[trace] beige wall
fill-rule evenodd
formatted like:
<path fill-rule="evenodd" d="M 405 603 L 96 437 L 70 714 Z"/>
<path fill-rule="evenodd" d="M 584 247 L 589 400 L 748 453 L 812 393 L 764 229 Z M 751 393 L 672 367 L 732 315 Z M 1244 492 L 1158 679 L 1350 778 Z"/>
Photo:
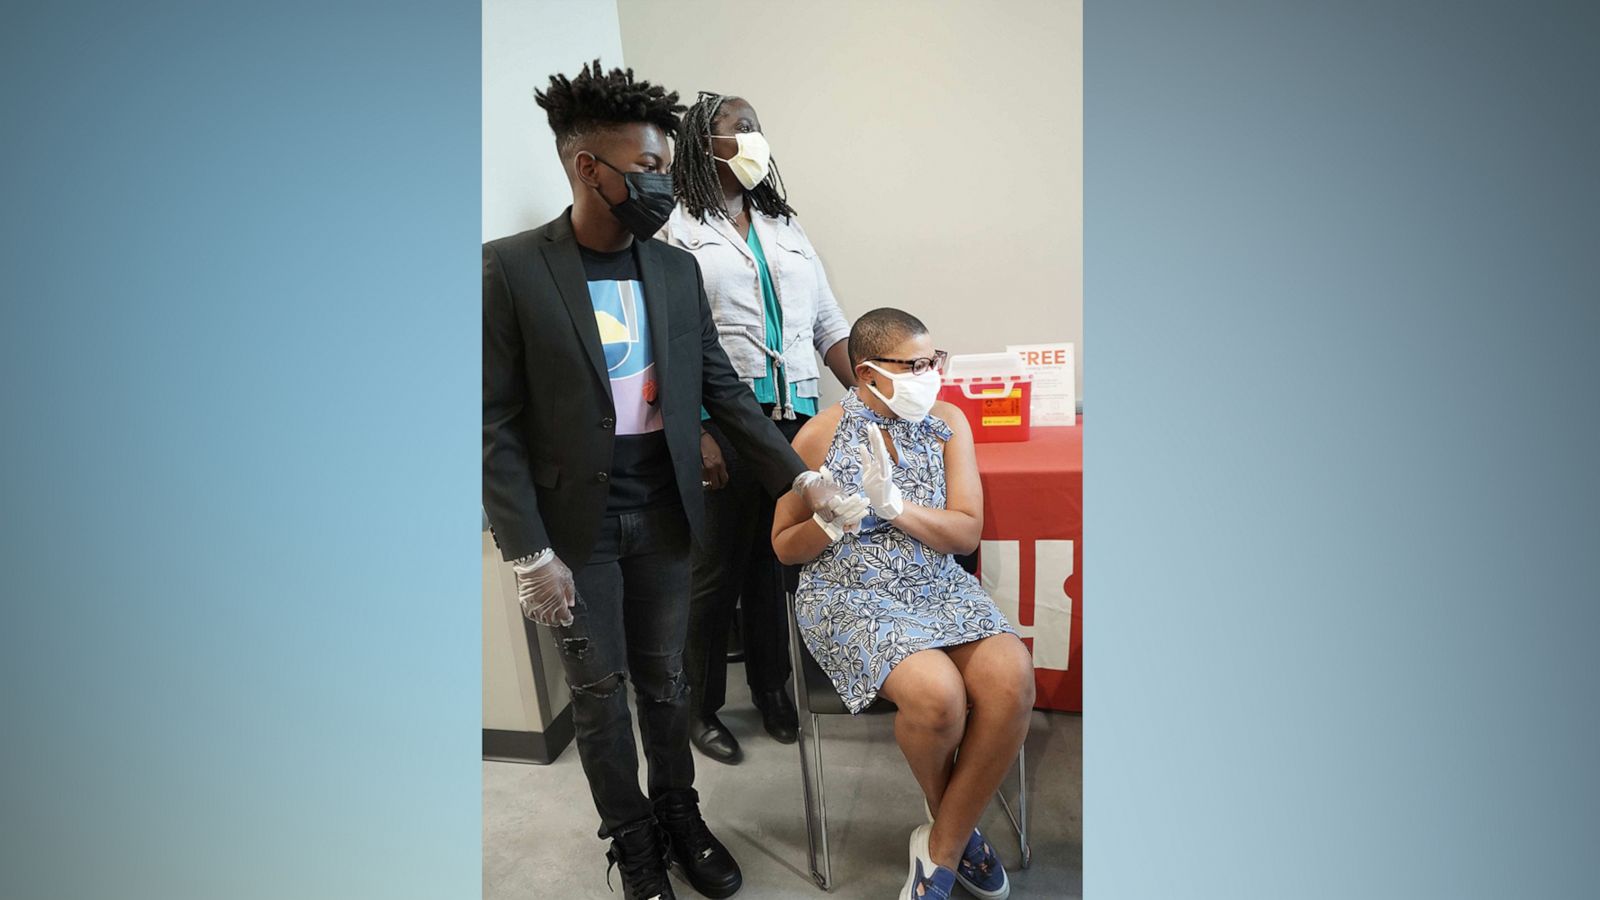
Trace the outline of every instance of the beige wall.
<path fill-rule="evenodd" d="M 624 55 L 637 74 L 678 90 L 689 103 L 700 89 L 739 94 L 754 104 L 789 189 L 790 200 L 816 245 L 847 317 L 884 304 L 903 307 L 925 319 L 940 346 L 955 353 L 1000 350 L 1007 343 L 1068 340 L 1076 343 L 1082 397 L 1082 4 L 1076 0 L 1005 0 L 1001 2 L 920 2 L 916 0 L 822 0 L 794 4 L 736 0 L 617 0 Z M 823 378 L 829 400 L 839 394 L 831 378 Z"/>
<path fill-rule="evenodd" d="M 512 569 L 501 557 L 488 532 L 482 532 L 483 637 L 482 654 L 484 695 L 483 728 L 511 731 L 543 731 L 567 705 L 571 697 L 562 673 L 558 647 L 548 629 L 538 629 L 542 671 L 536 671 L 526 634 Z M 533 679 L 540 678 L 546 691 L 542 699 Z"/>
<path fill-rule="evenodd" d="M 532 90 L 545 87 L 552 73 L 576 75 L 585 63 L 599 56 L 606 68 L 624 65 L 614 0 L 484 0 L 482 12 L 482 117 L 483 239 L 490 240 L 536 227 L 557 216 L 571 201 L 570 189 L 543 110 L 536 105 Z"/>
<path fill-rule="evenodd" d="M 542 731 L 550 715 L 541 708 L 531 676 L 532 666 L 527 641 L 523 640 L 513 575 L 504 563 L 488 532 L 482 532 L 482 626 L 483 728 L 513 731 Z"/>

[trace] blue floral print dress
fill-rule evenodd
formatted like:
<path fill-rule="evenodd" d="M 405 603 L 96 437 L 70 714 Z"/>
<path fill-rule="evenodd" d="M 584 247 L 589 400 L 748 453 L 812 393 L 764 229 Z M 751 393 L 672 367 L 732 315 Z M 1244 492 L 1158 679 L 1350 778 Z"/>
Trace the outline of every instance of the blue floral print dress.
<path fill-rule="evenodd" d="M 846 534 L 801 569 L 795 600 L 797 625 L 808 649 L 831 680 L 852 715 L 872 704 L 891 670 L 907 656 L 925 649 L 959 645 L 1004 632 L 1016 633 L 974 576 L 962 569 L 952 554 L 936 552 L 890 523 L 868 513 L 858 534 Z M 860 448 L 871 449 L 869 428 L 885 427 L 898 457 L 892 478 L 906 501 L 933 508 L 946 506 L 946 482 L 943 450 L 952 433 L 946 422 L 931 414 L 918 423 L 880 417 L 865 406 L 854 388 L 842 399 L 843 415 L 823 463 L 846 492 L 861 490 Z"/>

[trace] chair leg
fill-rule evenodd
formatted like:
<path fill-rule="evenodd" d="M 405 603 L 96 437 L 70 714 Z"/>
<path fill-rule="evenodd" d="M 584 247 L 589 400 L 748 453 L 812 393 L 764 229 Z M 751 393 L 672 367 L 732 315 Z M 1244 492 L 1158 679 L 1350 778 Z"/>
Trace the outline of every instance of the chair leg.
<path fill-rule="evenodd" d="M 790 649 L 793 687 L 800 725 L 797 743 L 801 759 L 810 871 L 812 879 L 824 891 L 831 891 L 831 861 L 828 845 L 819 717 L 812 712 L 804 678 L 804 651 L 797 628 L 793 592 L 785 591 L 785 605 L 790 627 Z"/>
<path fill-rule="evenodd" d="M 1025 753 L 1025 748 L 1019 748 L 1017 763 L 1019 774 L 1019 789 L 1018 806 L 1020 823 L 1019 834 L 1019 842 L 1021 850 L 1021 868 L 1026 869 L 1031 865 L 1031 844 L 1029 834 L 1029 805 L 1028 782 Z"/>
<path fill-rule="evenodd" d="M 805 799 L 810 872 L 815 883 L 824 891 L 831 891 L 831 861 L 828 844 L 820 733 L 818 726 L 820 718 L 814 714 L 803 714 L 801 718 L 801 731 L 798 742 L 802 765 L 802 776 Z"/>
<path fill-rule="evenodd" d="M 1031 863 L 1031 847 L 1028 834 L 1027 779 L 1025 752 L 1024 748 L 1019 748 L 1017 760 L 1019 792 L 1016 805 L 1014 809 L 1004 792 L 1003 787 L 995 793 L 1018 837 L 1022 868 L 1027 869 Z"/>

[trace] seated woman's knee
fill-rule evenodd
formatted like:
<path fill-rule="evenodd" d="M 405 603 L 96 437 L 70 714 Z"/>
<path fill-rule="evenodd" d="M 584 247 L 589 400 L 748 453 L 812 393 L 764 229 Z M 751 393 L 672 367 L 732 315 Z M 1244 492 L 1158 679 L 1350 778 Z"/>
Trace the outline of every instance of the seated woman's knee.
<path fill-rule="evenodd" d="M 1036 683 L 1031 659 L 1021 675 L 1020 688 L 1017 698 L 1017 704 L 1021 711 L 1026 712 L 1032 709 L 1036 700 Z"/>
<path fill-rule="evenodd" d="M 920 727 L 936 731 L 946 731 L 959 727 L 965 719 L 967 711 L 967 699 L 965 687 L 960 677 L 953 674 L 923 679 L 913 690 L 907 691 L 903 701 L 897 701 L 898 709 Z"/>
<path fill-rule="evenodd" d="M 1035 680 L 1031 656 L 1024 645 L 1015 637 L 1007 635 L 991 639 L 997 641 L 998 646 L 980 662 L 970 666 L 967 673 L 968 691 L 975 705 L 986 705 L 1020 711 L 1031 709 L 1035 699 Z"/>

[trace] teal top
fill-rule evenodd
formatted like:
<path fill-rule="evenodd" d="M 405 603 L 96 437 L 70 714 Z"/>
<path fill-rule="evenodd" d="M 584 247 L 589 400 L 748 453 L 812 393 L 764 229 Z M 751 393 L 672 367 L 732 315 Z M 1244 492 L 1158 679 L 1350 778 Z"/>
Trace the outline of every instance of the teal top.
<path fill-rule="evenodd" d="M 767 347 L 781 355 L 783 348 L 783 329 L 782 312 L 763 249 L 753 224 L 747 235 L 747 244 L 755 259 L 763 296 L 765 334 Z M 768 358 L 766 374 L 752 381 L 752 389 L 757 402 L 764 404 L 775 404 L 779 402 L 780 391 L 777 378 L 781 377 Z M 794 385 L 790 384 L 790 400 L 795 413 L 814 417 L 818 410 L 818 398 L 794 396 Z M 702 420 L 709 417 L 702 408 Z"/>
<path fill-rule="evenodd" d="M 783 349 L 783 331 L 782 312 L 763 249 L 753 225 L 748 232 L 747 243 L 756 261 L 764 301 L 766 341 L 769 348 L 781 356 Z M 759 403 L 777 403 L 780 395 L 777 382 L 778 374 L 769 358 L 766 375 L 753 381 L 752 388 Z M 815 416 L 818 410 L 816 398 L 792 396 L 794 384 L 790 383 L 791 405 L 797 414 Z"/>

